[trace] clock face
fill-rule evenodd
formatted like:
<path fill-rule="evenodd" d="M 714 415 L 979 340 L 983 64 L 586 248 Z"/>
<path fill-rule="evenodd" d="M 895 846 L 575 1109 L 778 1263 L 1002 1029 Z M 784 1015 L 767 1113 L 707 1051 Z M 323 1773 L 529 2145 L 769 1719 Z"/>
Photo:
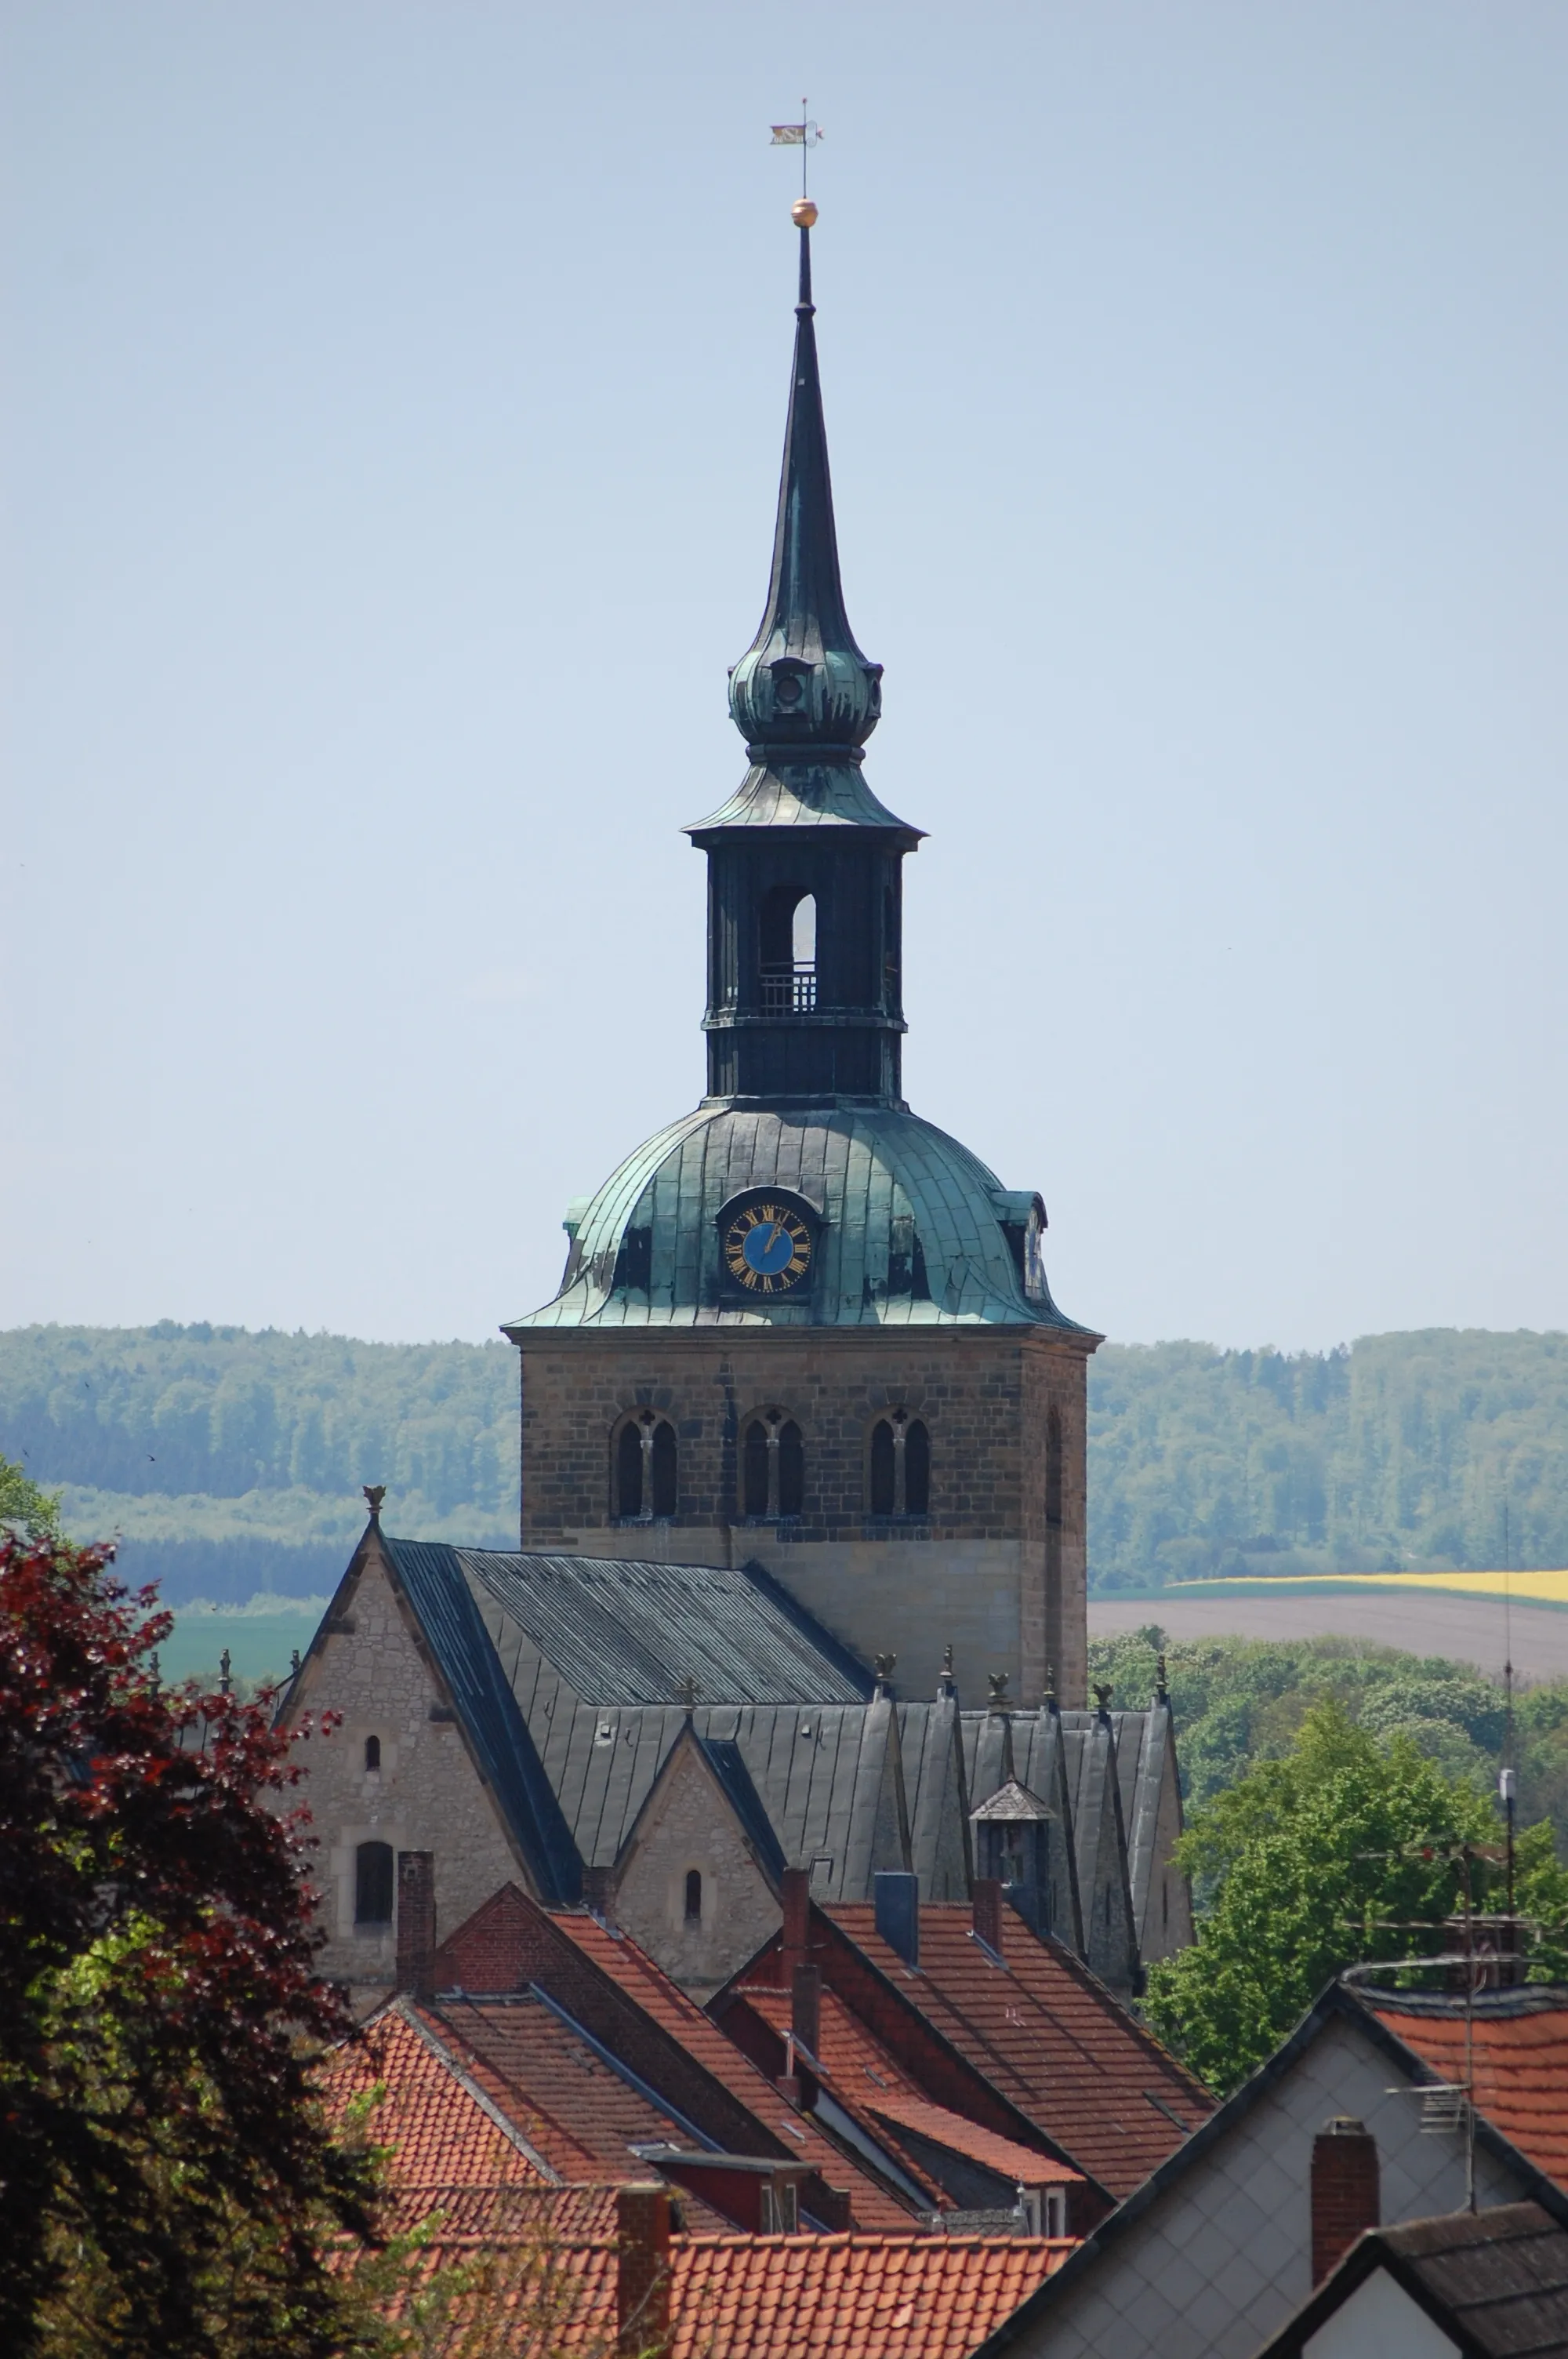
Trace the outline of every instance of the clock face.
<path fill-rule="evenodd" d="M 725 1263 L 730 1279 L 752 1293 L 782 1294 L 798 1288 L 810 1269 L 814 1245 L 810 1228 L 799 1213 L 786 1204 L 761 1200 L 746 1206 L 726 1226 L 721 1242 Z"/>

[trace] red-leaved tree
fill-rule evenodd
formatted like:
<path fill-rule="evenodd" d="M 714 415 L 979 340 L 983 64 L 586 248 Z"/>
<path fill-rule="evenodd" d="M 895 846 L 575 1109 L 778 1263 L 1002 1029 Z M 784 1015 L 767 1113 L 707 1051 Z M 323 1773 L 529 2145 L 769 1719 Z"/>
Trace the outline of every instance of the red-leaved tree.
<path fill-rule="evenodd" d="M 311 2092 L 311 2060 L 351 2028 L 340 1998 L 318 1975 L 302 1811 L 288 1799 L 299 1771 L 264 1705 L 160 1690 L 150 1658 L 172 1625 L 146 1591 L 129 1596 L 103 1549 L 0 1535 L 0 2350 L 17 2354 L 113 2351 L 134 2359 L 182 2359 L 189 2353 L 313 2359 L 359 2345 L 341 2277 L 323 2259 L 333 2239 L 372 2233 L 373 2164 L 332 2143 Z"/>

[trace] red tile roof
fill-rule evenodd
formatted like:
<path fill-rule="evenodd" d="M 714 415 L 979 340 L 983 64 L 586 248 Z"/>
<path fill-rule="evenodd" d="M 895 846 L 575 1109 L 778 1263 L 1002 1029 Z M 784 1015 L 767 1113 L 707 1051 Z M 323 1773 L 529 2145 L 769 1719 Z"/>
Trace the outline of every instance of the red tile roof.
<path fill-rule="evenodd" d="M 1079 2176 L 1067 2166 L 928 2099 L 917 2083 L 834 1990 L 821 1993 L 816 2060 L 823 2086 L 876 2137 L 892 2124 L 916 2132 L 1008 2179 L 1032 2186 L 1069 2183 Z M 781 1988 L 745 1983 L 734 1986 L 738 1996 L 783 2038 L 792 2028 L 792 2000 Z M 892 2143 L 899 2163 L 930 2190 L 933 2208 L 948 2208 L 949 2200 L 894 2136 Z"/>
<path fill-rule="evenodd" d="M 634 2143 L 690 2144 L 689 2133 L 676 2116 L 634 2087 L 551 2008 L 531 1994 L 481 2000 L 445 1995 L 427 2010 L 481 2072 L 493 2076 L 492 2085 L 505 2090 L 514 2108 L 527 2117 L 534 2144 L 563 2177 L 630 2180 L 648 2175 L 631 2150 Z"/>
<path fill-rule="evenodd" d="M 351 2108 L 384 2082 L 386 2093 L 364 2119 L 365 2133 L 373 2144 L 394 2148 L 390 2172 L 396 2186 L 428 2190 L 547 2184 L 547 2174 L 526 2150 L 526 2131 L 507 2121 L 437 2034 L 407 2002 L 398 2001 L 372 2021 L 362 2037 L 343 2044 L 323 2066 L 322 2082 L 330 2116 L 341 2126 Z M 583 2178 L 595 2176 L 584 2158 Z"/>
<path fill-rule="evenodd" d="M 872 1906 L 845 1903 L 825 1912 L 937 2031 L 1003 2095 L 1118 2200 L 1132 2192 L 1215 2109 L 1215 2101 L 1062 1944 L 1036 1938 L 1019 1919 L 1006 1922 L 1003 1955 L 998 1960 L 973 1936 L 971 1912 L 961 1904 L 923 1904 L 920 1912 L 920 1964 L 913 1970 L 877 1935 Z M 830 1956 L 821 1960 L 830 1978 Z"/>
<path fill-rule="evenodd" d="M 774 2236 L 676 2236 L 670 2242 L 670 2359 L 965 2359 L 1060 2266 L 1075 2247 L 1064 2240 L 862 2234 Z M 564 2214 L 551 2223 L 539 2245 L 541 2267 L 525 2268 L 501 2298 L 510 2303 L 527 2303 L 538 2284 L 552 2311 L 548 2344 L 558 2350 L 613 2347 L 616 2321 L 617 2250 L 614 2231 L 585 2234 Z M 429 2251 L 428 2265 L 471 2256 L 466 2240 L 441 2238 Z"/>
<path fill-rule="evenodd" d="M 687 2238 L 672 2242 L 672 2359 L 964 2359 L 1062 2264 L 1075 2246 L 1044 2239 L 847 2235 L 838 2236 Z"/>
<path fill-rule="evenodd" d="M 1471 2029 L 1471 2066 L 1476 2110 L 1542 2172 L 1568 2190 L 1568 1994 L 1519 1991 L 1512 2005 L 1482 1998 L 1474 2012 Z M 1446 2081 L 1458 2082 L 1465 2077 L 1465 2025 L 1463 2003 L 1428 2012 L 1371 1992 L 1361 1995 L 1391 2031 Z"/>
<path fill-rule="evenodd" d="M 866 2170 L 859 2168 L 810 2119 L 790 2105 L 768 2079 L 627 1935 L 613 1933 L 589 1913 L 561 1912 L 549 1920 L 674 2038 L 774 2136 L 784 2150 L 796 2155 L 833 2188 L 849 2188 L 853 2225 L 860 2230 L 908 2231 L 911 2212 Z"/>
<path fill-rule="evenodd" d="M 1029 2187 L 1063 2186 L 1081 2181 L 1081 2175 L 1063 2164 L 968 2121 L 946 2108 L 902 2093 L 877 2093 L 864 2100 L 864 2110 L 875 2117 L 914 2132 L 1006 2178 Z"/>

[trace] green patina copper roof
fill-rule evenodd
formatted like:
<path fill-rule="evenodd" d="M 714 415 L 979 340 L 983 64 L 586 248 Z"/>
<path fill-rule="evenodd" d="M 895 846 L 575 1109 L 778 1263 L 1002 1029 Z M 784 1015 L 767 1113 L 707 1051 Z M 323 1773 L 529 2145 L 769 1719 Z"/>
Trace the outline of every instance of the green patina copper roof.
<path fill-rule="evenodd" d="M 625 1161 L 590 1201 L 578 1223 L 561 1289 L 553 1302 L 507 1326 L 508 1333 L 555 1327 L 1043 1325 L 1086 1334 L 1055 1307 L 1035 1256 L 1027 1283 L 1008 1231 L 1022 1240 L 1038 1199 L 1009 1190 L 959 1142 L 905 1110 L 860 1104 L 785 1109 L 708 1104 L 658 1133 Z M 737 1304 L 721 1291 L 718 1214 L 733 1197 L 756 1188 L 778 1188 L 800 1195 L 822 1218 L 816 1281 L 808 1296 Z"/>

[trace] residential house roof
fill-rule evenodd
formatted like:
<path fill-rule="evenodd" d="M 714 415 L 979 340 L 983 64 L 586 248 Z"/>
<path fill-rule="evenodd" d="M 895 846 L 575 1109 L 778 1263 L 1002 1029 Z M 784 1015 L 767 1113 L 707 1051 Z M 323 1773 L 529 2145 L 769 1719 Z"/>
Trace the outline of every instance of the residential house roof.
<path fill-rule="evenodd" d="M 1305 2344 L 1381 2270 L 1467 2359 L 1558 2359 L 1568 2351 L 1568 2233 L 1534 2203 L 1523 2202 L 1471 2212 L 1464 2212 L 1367 2232 L 1310 2299 L 1266 2346 L 1259 2359 L 1298 2359 Z"/>
<path fill-rule="evenodd" d="M 1059 2267 L 1073 2247 L 1064 2241 L 1027 2238 L 843 2235 L 816 2237 L 692 2237 L 672 2241 L 672 2359 L 961 2359 Z"/>
<path fill-rule="evenodd" d="M 401 2186 L 427 2189 L 486 2188 L 516 2184 L 550 2185 L 558 2176 L 523 2129 L 465 2069 L 464 2061 L 411 2001 L 398 1997 L 335 2051 L 323 2066 L 323 2085 L 330 2113 L 337 2125 L 344 2126 L 383 2083 L 386 2093 L 362 2114 L 365 2136 L 375 2145 L 393 2148 L 393 2176 Z M 569 2158 L 574 2175 L 593 2176 L 586 2152 L 578 2149 Z"/>
<path fill-rule="evenodd" d="M 1127 2195 L 1214 2111 L 1214 2100 L 1061 1942 L 1038 1937 L 1010 1911 L 1000 1957 L 975 1936 L 970 1910 L 956 1906 L 921 1906 L 919 1966 L 913 1969 L 878 1935 L 871 1906 L 847 1903 L 826 1912 L 910 2005 L 1024 2115 L 1065 2148 L 1075 2163 L 1115 2196 Z"/>
<path fill-rule="evenodd" d="M 1568 2192 L 1568 1989 L 1528 1986 L 1474 1994 L 1467 2006 L 1464 1998 L 1410 1993 L 1363 1992 L 1363 2000 L 1440 2080 L 1460 2082 L 1470 2071 L 1476 2110 L 1539 2169 Z"/>

